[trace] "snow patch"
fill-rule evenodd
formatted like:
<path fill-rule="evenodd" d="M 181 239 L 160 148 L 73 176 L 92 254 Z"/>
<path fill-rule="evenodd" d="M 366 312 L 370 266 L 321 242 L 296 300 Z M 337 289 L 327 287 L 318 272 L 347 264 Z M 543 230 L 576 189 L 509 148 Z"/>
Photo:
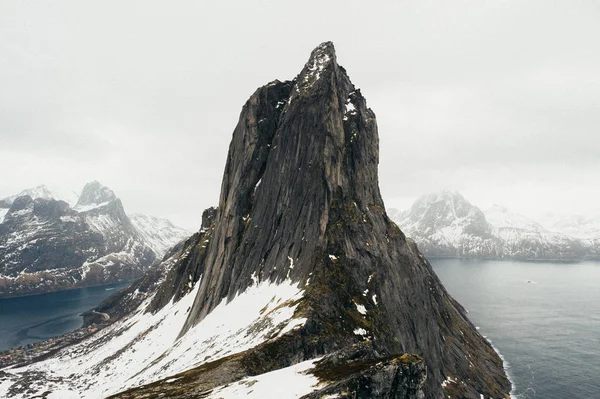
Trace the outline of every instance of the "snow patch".
<path fill-rule="evenodd" d="M 256 376 L 247 377 L 237 382 L 215 389 L 208 398 L 211 399 L 235 399 L 243 397 L 246 398 L 265 399 L 298 398 L 308 394 L 318 389 L 319 382 L 317 377 L 308 372 L 314 368 L 315 362 L 321 359 L 313 359 L 292 366 Z"/>
<path fill-rule="evenodd" d="M 81 205 L 77 205 L 72 209 L 77 212 L 81 213 L 90 211 L 91 210 L 103 207 L 109 204 L 112 201 L 106 201 L 106 202 Z"/>
<path fill-rule="evenodd" d="M 10 208 L 0 208 L 0 223 L 2 223 L 4 219 L 4 218 L 7 213 L 9 209 Z"/>
<path fill-rule="evenodd" d="M 366 310 L 365 306 L 362 305 L 355 302 L 355 307 L 356 305 L 357 310 L 360 314 L 365 315 L 367 314 L 367 310 Z"/>
<path fill-rule="evenodd" d="M 153 298 L 148 297 L 130 317 L 118 321 L 79 344 L 64 349 L 54 358 L 18 369 L 10 369 L 5 379 L 11 382 L 0 384 L 0 397 L 4 397 L 12 384 L 17 383 L 21 373 L 36 372 L 45 375 L 29 387 L 36 393 L 60 390 L 83 399 L 105 397 L 132 387 L 158 380 L 223 357 L 249 349 L 275 336 L 284 334 L 303 325 L 307 319 L 292 317 L 304 292 L 288 279 L 280 284 L 263 283 L 251 287 L 228 302 L 225 298 L 204 320 L 177 339 L 193 305 L 200 283 L 177 302 L 172 302 L 154 314 L 144 312 Z"/>
<path fill-rule="evenodd" d="M 457 383 L 457 380 L 455 380 L 448 376 L 442 383 L 441 385 L 442 387 L 446 387 L 449 384 L 453 383 L 453 384 Z"/>
<path fill-rule="evenodd" d="M 363 337 L 367 335 L 367 331 L 363 328 L 357 328 L 353 330 L 353 332 L 355 335 L 359 335 L 363 336 Z"/>

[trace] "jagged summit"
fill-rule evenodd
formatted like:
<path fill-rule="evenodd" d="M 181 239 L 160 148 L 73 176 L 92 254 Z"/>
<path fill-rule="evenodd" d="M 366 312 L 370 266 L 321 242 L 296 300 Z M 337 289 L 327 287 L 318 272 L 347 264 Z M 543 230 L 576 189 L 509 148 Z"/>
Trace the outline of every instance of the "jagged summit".
<path fill-rule="evenodd" d="M 92 181 L 85 185 L 74 209 L 80 211 L 85 208 L 96 207 L 108 203 L 117 199 L 115 194 L 112 190 L 96 181 Z"/>
<path fill-rule="evenodd" d="M 368 205 L 383 206 L 377 183 L 378 139 L 374 113 L 366 107 L 366 101 L 350 81 L 344 70 L 337 65 L 333 44 L 327 42 L 316 48 L 302 71 L 295 80 L 267 85 L 257 90 L 244 107 L 232 139 L 224 175 L 213 240 L 209 243 L 206 270 L 187 328 L 199 321 L 225 297 L 231 298 L 252 284 L 254 274 L 260 280 L 281 281 L 288 277 L 295 281 L 305 280 L 312 271 L 315 253 L 323 249 L 330 203 L 341 192 L 357 199 L 358 206 L 366 212 Z M 290 258 L 294 259 L 293 269 L 288 273 Z"/>
<path fill-rule="evenodd" d="M 497 394 L 511 389 L 502 370 L 502 364 L 488 343 L 474 330 L 461 307 L 450 298 L 425 259 L 386 215 L 378 184 L 379 141 L 375 116 L 336 59 L 333 44 L 326 42 L 316 48 L 300 74 L 292 81 L 272 83 L 257 90 L 243 107 L 229 150 L 215 222 L 202 264 L 203 272 L 196 298 L 181 335 L 202 321 L 220 303 L 231 300 L 252 286 L 264 281 L 275 283 L 290 281 L 305 289 L 303 304 L 307 321 L 300 334 L 314 337 L 312 344 L 303 341 L 297 355 L 305 359 L 369 337 L 379 353 L 394 354 L 408 352 L 422 354 L 429 369 L 428 397 L 436 397 L 446 376 L 462 375 L 477 382 L 456 392 Z M 461 360 L 453 352 L 470 359 L 481 374 L 465 373 Z M 367 319 L 353 314 L 362 305 L 370 315 Z M 483 382 L 492 375 L 494 384 Z M 456 330 L 464 331 L 462 336 L 456 336 Z"/>
<path fill-rule="evenodd" d="M 298 80 L 300 83 L 297 87 L 298 90 L 305 89 L 312 87 L 315 83 L 317 81 L 328 72 L 335 72 L 338 67 L 336 58 L 335 49 L 332 42 L 324 42 L 312 51 L 311 55 L 303 70 L 300 74 Z"/>

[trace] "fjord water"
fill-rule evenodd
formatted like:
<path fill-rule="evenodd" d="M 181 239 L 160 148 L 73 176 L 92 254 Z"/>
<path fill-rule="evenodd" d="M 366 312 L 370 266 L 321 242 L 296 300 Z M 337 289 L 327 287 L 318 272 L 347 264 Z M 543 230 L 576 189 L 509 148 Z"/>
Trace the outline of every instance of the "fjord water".
<path fill-rule="evenodd" d="M 430 259 L 432 266 L 448 290 L 469 312 L 469 317 L 473 322 L 503 356 L 508 365 L 508 372 L 515 386 L 514 397 L 522 399 L 600 398 L 600 262 L 559 263 L 445 259 Z"/>
<path fill-rule="evenodd" d="M 108 285 L 76 289 L 39 295 L 13 298 L 0 299 L 0 351 L 30 343 L 42 341 L 55 336 L 69 332 L 82 326 L 83 320 L 80 314 L 95 307 L 108 297 L 130 283 L 120 283 Z"/>

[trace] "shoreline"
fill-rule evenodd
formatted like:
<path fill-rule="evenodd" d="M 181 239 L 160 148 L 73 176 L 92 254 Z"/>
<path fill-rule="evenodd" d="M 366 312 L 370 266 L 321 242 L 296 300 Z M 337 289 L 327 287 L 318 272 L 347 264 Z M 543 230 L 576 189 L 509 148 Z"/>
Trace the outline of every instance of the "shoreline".
<path fill-rule="evenodd" d="M 515 384 L 514 379 L 511 374 L 510 369 L 511 368 L 510 364 L 498 349 L 489 338 L 485 337 L 485 338 L 502 361 L 504 370 L 507 377 L 511 385 L 511 390 L 509 394 L 511 399 L 518 399 L 515 392 L 516 388 Z"/>
<path fill-rule="evenodd" d="M 44 295 L 53 294 L 81 289 L 90 288 L 95 288 L 108 286 L 113 285 L 126 284 L 128 286 L 134 283 L 138 279 L 133 279 L 135 280 L 122 281 L 103 284 L 92 285 L 84 286 L 79 286 L 53 291 L 43 292 L 39 293 L 19 295 L 13 296 L 0 296 L 0 300 L 21 298 L 34 297 Z"/>
<path fill-rule="evenodd" d="M 487 261 L 525 262 L 532 263 L 545 263 L 568 264 L 572 264 L 590 262 L 599 262 L 600 258 L 572 259 L 557 259 L 523 258 L 509 258 L 487 257 L 471 257 L 449 256 L 440 256 L 428 255 L 424 254 L 427 260 L 446 260 L 453 259 L 460 260 Z"/>

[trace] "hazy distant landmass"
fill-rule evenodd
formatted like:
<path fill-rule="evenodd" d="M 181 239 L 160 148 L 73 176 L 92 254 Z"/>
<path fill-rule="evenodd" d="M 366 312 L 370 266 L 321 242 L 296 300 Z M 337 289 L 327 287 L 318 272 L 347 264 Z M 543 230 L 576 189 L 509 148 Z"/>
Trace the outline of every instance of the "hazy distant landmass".
<path fill-rule="evenodd" d="M 574 260 L 599 259 L 600 223 L 593 219 L 564 219 L 553 224 L 550 229 L 535 221 L 499 205 L 482 210 L 468 201 L 459 192 L 444 191 L 420 197 L 407 211 L 390 211 L 391 216 L 408 237 L 412 238 L 426 255 L 439 257 L 498 258 L 544 260 Z"/>

